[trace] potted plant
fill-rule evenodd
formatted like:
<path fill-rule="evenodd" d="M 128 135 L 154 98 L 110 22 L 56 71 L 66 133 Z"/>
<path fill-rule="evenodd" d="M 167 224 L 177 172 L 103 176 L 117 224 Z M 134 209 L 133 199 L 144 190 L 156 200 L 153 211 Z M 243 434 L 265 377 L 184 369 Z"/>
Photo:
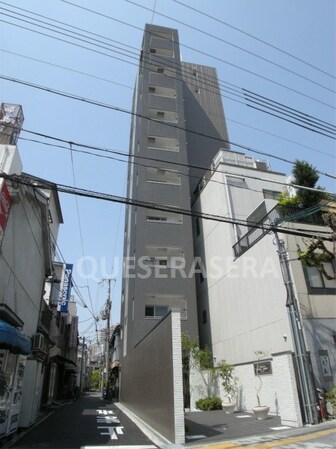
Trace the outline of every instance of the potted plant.
<path fill-rule="evenodd" d="M 259 383 L 259 387 L 258 385 L 256 396 L 258 405 L 252 408 L 257 420 L 264 420 L 267 418 L 270 408 L 269 406 L 261 405 L 260 394 L 262 387 L 262 379 L 260 375 L 260 362 L 262 358 L 266 356 L 265 352 L 261 351 L 256 351 L 255 353 L 258 357 L 257 362 L 255 366 L 255 371 L 257 378 L 258 376 Z"/>
<path fill-rule="evenodd" d="M 222 385 L 227 398 L 229 402 L 223 402 L 223 408 L 226 412 L 226 413 L 230 414 L 234 413 L 236 405 L 235 397 L 237 392 L 237 382 L 238 378 L 233 376 L 234 366 L 228 364 L 223 360 L 217 367 L 218 372 L 222 380 Z"/>

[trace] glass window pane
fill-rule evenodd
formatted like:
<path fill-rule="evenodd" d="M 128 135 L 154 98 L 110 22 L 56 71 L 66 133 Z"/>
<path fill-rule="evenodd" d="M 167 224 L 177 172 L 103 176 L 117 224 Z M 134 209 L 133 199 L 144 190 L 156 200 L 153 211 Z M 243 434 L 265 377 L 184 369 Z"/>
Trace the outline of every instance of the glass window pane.
<path fill-rule="evenodd" d="M 323 279 L 325 287 L 326 288 L 336 288 L 336 279 L 334 279 L 328 280 L 323 274 Z M 324 268 L 326 272 L 329 276 L 334 277 L 335 275 L 335 273 L 333 267 L 331 263 L 323 263 Z"/>
<path fill-rule="evenodd" d="M 148 317 L 153 317 L 154 315 L 154 307 L 152 306 L 146 306 L 145 309 L 145 316 Z"/>
<path fill-rule="evenodd" d="M 317 268 L 313 267 L 307 267 L 307 272 L 309 280 L 309 283 L 311 287 L 319 288 L 323 288 L 324 286 L 322 280 L 321 275 Z"/>
<path fill-rule="evenodd" d="M 168 308 L 165 306 L 156 306 L 155 311 L 155 315 L 158 316 L 162 317 L 166 315 L 168 312 Z"/>

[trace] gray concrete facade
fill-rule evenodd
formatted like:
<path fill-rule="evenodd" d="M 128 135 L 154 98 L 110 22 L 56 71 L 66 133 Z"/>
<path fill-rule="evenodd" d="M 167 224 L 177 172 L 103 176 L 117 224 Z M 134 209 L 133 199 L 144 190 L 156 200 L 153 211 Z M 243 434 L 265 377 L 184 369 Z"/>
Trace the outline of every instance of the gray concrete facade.
<path fill-rule="evenodd" d="M 220 93 L 215 69 L 181 62 L 177 30 L 146 24 L 138 74 L 135 87 L 133 102 L 134 113 L 131 128 L 128 180 L 128 197 L 136 201 L 143 201 L 190 210 L 191 195 L 219 147 L 226 145 L 228 139 Z M 173 270 L 176 257 L 185 267 L 186 274 L 190 272 L 194 256 L 191 218 L 177 214 L 168 214 L 134 206 L 128 206 L 126 212 L 124 255 L 124 276 L 121 311 L 123 353 L 125 357 L 138 341 L 151 330 L 162 316 L 156 316 L 156 310 L 164 314 L 163 308 L 180 307 L 182 316 L 182 329 L 194 337 L 198 335 L 195 283 L 194 276 L 183 278 Z M 188 170 L 186 164 L 197 164 L 205 169 Z M 202 137 L 197 132 L 213 136 L 213 138 Z M 148 307 L 152 307 L 153 316 L 148 316 Z M 139 160 L 138 157 L 146 157 L 152 160 Z"/>
<path fill-rule="evenodd" d="M 191 195 L 219 149 L 227 144 L 228 138 L 218 82 L 215 69 L 181 62 L 177 30 L 146 24 L 133 99 L 133 115 L 131 127 L 127 196 L 134 202 L 142 201 L 157 205 L 171 206 L 191 212 Z M 195 277 L 193 273 L 194 254 L 192 221 L 191 217 L 175 212 L 160 211 L 128 204 L 125 219 L 123 280 L 121 304 L 121 401 L 128 407 L 148 380 L 149 367 L 144 364 L 139 373 L 139 364 L 144 363 L 142 358 L 135 363 L 137 352 L 136 348 L 140 341 L 154 329 L 166 314 L 176 309 L 180 311 L 182 332 L 186 332 L 193 338 L 198 339 L 198 325 Z M 151 376 L 149 389 L 167 389 L 167 380 Z M 162 354 L 166 351 L 170 339 L 162 339 Z M 172 385 L 176 384 L 176 371 L 170 371 Z M 190 169 L 187 164 L 198 164 L 203 169 Z M 147 414 L 143 407 L 138 409 L 139 414 Z M 183 267 L 185 275 L 180 274 L 179 267 Z M 212 135 L 212 139 L 201 135 Z M 149 353 L 148 365 L 151 365 Z"/>

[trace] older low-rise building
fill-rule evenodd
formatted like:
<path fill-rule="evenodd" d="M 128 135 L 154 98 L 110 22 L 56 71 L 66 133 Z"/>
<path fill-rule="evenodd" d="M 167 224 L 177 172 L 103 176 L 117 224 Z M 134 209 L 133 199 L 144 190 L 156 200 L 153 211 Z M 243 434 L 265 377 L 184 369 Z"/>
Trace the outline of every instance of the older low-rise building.
<path fill-rule="evenodd" d="M 20 427 L 26 427 L 34 423 L 43 398 L 43 392 L 48 384 L 48 367 L 50 363 L 51 352 L 58 344 L 52 333 L 53 323 L 64 321 L 65 329 L 70 331 L 69 314 L 62 311 L 56 312 L 51 303 L 45 296 L 50 280 L 55 279 L 57 267 L 54 262 L 57 237 L 59 226 L 63 221 L 57 190 L 55 184 L 44 182 L 45 188 L 41 188 L 41 183 L 22 173 L 22 165 L 16 143 L 23 121 L 22 106 L 6 104 L 0 104 L 0 169 L 2 176 L 0 180 L 0 339 L 0 375 L 1 379 L 0 398 L 0 437 L 12 433 Z M 77 325 L 75 319 L 73 324 L 76 336 L 70 349 L 69 345 L 64 346 L 64 357 L 70 357 L 75 365 L 75 355 L 69 353 L 77 350 Z M 74 309 L 70 317 L 77 317 Z"/>

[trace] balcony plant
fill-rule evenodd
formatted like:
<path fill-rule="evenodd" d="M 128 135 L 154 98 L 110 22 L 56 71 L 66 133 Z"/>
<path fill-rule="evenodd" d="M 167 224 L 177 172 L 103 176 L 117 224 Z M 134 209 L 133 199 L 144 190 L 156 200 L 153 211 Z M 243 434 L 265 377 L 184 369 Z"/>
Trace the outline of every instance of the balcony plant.
<path fill-rule="evenodd" d="M 264 351 L 258 350 L 254 352 L 258 358 L 255 367 L 255 371 L 256 375 L 258 378 L 259 384 L 256 390 L 257 403 L 258 405 L 252 408 L 253 411 L 257 420 L 264 420 L 267 418 L 270 407 L 265 405 L 261 405 L 260 393 L 261 393 L 263 382 L 262 384 L 262 379 L 260 375 L 260 364 L 261 360 L 265 357 L 266 353 Z"/>
<path fill-rule="evenodd" d="M 223 402 L 223 408 L 226 412 L 226 413 L 230 414 L 234 413 L 236 405 L 237 384 L 238 378 L 234 376 L 234 366 L 227 363 L 223 359 L 216 368 L 219 375 L 222 381 L 222 385 L 227 398 L 229 402 Z"/>

